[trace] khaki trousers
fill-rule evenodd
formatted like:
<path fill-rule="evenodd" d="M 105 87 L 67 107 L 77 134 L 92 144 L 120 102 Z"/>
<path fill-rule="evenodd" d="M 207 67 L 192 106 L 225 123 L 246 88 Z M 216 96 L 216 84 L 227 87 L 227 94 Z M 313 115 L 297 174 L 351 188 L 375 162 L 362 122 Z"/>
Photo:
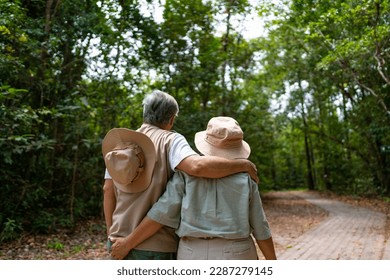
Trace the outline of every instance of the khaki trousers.
<path fill-rule="evenodd" d="M 177 255 L 177 260 L 257 260 L 258 258 L 256 248 L 251 237 L 240 239 L 207 238 L 182 237 L 180 240 Z"/>

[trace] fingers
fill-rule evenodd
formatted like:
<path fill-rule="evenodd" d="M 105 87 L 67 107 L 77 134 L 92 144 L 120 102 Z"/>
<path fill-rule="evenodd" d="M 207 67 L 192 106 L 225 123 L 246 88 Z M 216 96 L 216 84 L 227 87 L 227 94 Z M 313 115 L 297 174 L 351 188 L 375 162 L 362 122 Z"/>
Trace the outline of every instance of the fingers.
<path fill-rule="evenodd" d="M 113 249 L 110 254 L 113 259 L 119 260 L 121 259 L 118 253 L 117 254 L 115 249 L 119 248 L 117 247 L 119 246 L 115 246 L 115 248 L 113 245 L 112 249 Z"/>
<path fill-rule="evenodd" d="M 252 179 L 258 184 L 259 182 L 259 178 L 257 174 L 257 170 L 256 166 L 253 162 L 249 161 L 251 169 L 252 169 L 250 173 L 249 173 Z"/>
<path fill-rule="evenodd" d="M 120 257 L 114 254 L 111 254 L 111 256 L 112 258 L 117 260 L 121 260 L 123 258 L 118 258 Z"/>
<path fill-rule="evenodd" d="M 120 259 L 118 255 L 114 252 L 118 249 L 119 244 L 117 242 L 116 244 L 117 240 L 116 238 L 110 238 L 111 243 L 112 242 L 111 246 L 111 250 L 110 255 L 113 259 L 119 260 Z"/>
<path fill-rule="evenodd" d="M 129 252 L 125 252 L 124 245 L 121 238 L 112 238 L 110 239 L 112 243 L 111 248 L 110 256 L 114 259 L 118 260 L 122 260 L 128 253 Z"/>
<path fill-rule="evenodd" d="M 258 184 L 259 182 L 259 176 L 258 178 L 257 174 L 253 174 L 255 175 L 251 178 Z"/>

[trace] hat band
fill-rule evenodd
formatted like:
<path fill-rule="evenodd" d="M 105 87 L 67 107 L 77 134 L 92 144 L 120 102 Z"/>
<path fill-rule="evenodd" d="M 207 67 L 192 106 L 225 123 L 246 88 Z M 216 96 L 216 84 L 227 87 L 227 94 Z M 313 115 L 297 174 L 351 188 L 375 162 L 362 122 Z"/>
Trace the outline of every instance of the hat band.
<path fill-rule="evenodd" d="M 216 138 L 209 135 L 207 135 L 205 139 L 206 142 L 215 147 L 220 148 L 227 149 L 238 148 L 242 146 L 242 139 L 226 139 L 228 138 L 220 139 Z"/>
<path fill-rule="evenodd" d="M 131 183 L 132 183 L 137 180 L 143 171 L 144 169 L 144 167 L 139 167 L 137 170 L 137 172 L 135 176 L 132 180 Z"/>
<path fill-rule="evenodd" d="M 144 155 L 142 150 L 139 146 L 135 144 L 135 145 L 134 149 L 137 156 L 139 160 L 139 166 L 137 170 L 137 172 L 135 176 L 132 180 L 131 183 L 132 183 L 138 179 L 141 174 L 144 170 L 144 166 L 145 160 Z"/>
<path fill-rule="evenodd" d="M 121 150 L 130 148 L 134 150 L 135 153 L 139 160 L 139 165 L 137 169 L 136 173 L 134 177 L 131 181 L 131 183 L 132 183 L 138 179 L 143 171 L 144 171 L 144 166 L 145 160 L 144 155 L 142 149 L 138 145 L 134 143 L 128 142 L 129 143 L 125 143 L 125 145 L 118 147 L 114 148 L 113 151 L 117 150 Z"/>

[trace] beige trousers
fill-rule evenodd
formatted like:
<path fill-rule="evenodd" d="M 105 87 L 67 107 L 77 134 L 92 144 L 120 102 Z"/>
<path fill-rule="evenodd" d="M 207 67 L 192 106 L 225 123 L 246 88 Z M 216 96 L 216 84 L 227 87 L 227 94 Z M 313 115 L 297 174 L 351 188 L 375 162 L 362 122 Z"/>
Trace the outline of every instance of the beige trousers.
<path fill-rule="evenodd" d="M 178 249 L 177 258 L 179 260 L 257 260 L 258 258 L 255 245 L 251 237 L 240 239 L 207 238 L 182 237 L 180 240 Z"/>

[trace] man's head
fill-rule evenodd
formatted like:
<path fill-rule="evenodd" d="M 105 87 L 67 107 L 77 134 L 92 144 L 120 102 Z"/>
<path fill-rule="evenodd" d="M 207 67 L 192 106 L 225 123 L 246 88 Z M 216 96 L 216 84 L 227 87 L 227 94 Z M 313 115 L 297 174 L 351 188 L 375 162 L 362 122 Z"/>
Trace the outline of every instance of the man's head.
<path fill-rule="evenodd" d="M 158 90 L 154 90 L 154 91 L 146 96 L 143 101 L 143 116 L 144 122 L 150 124 L 163 128 L 170 124 L 172 121 L 172 126 L 174 119 L 177 115 L 179 111 L 179 107 L 177 101 L 170 95 L 164 92 Z"/>
<path fill-rule="evenodd" d="M 206 130 L 196 133 L 195 138 L 195 144 L 197 148 L 202 154 L 210 156 L 218 156 L 230 159 L 241 158 L 248 158 L 250 154 L 250 146 L 243 139 L 243 132 L 236 120 L 230 117 L 215 117 L 209 120 Z"/>

